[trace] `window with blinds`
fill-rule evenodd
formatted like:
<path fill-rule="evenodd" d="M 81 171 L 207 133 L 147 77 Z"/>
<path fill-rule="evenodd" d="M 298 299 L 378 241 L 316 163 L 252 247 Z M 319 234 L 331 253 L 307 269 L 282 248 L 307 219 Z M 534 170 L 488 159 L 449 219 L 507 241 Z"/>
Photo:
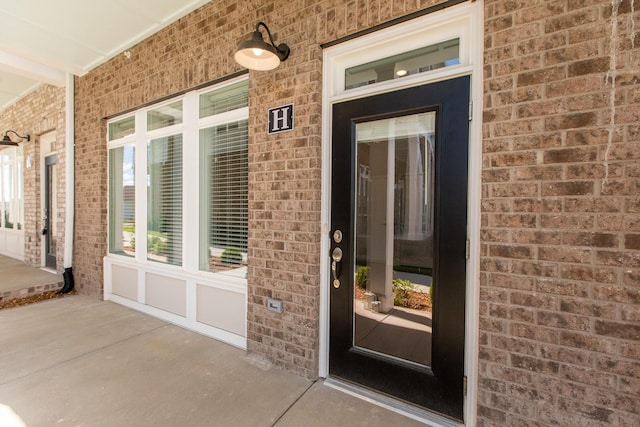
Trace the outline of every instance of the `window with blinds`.
<path fill-rule="evenodd" d="M 247 196 L 248 182 L 247 120 L 200 130 L 200 150 L 201 170 L 200 187 L 201 191 L 200 202 L 201 242 L 200 269 L 204 271 L 225 271 L 246 265 L 247 241 L 248 203 Z"/>
<path fill-rule="evenodd" d="M 24 218 L 23 172 L 22 168 L 23 156 L 23 151 L 22 147 L 10 147 L 0 150 L 0 229 L 5 229 L 22 230 Z"/>
<path fill-rule="evenodd" d="M 109 254 L 134 257 L 136 262 L 148 262 L 178 266 L 187 271 L 220 273 L 246 279 L 248 220 L 248 81 L 245 77 L 197 92 L 191 92 L 162 103 L 142 108 L 134 113 L 107 122 L 107 144 L 109 156 Z M 195 150 L 198 156 L 189 155 Z"/>
<path fill-rule="evenodd" d="M 147 175 L 147 259 L 153 261 L 176 265 L 182 265 L 182 244 L 183 192 L 182 135 L 173 135 L 152 140 L 148 142 L 147 155 L 148 160 Z"/>
<path fill-rule="evenodd" d="M 135 256 L 135 149 L 135 145 L 130 143 L 119 147 L 109 149 L 109 190 L 110 194 L 109 201 L 109 252 L 129 256 Z"/>
<path fill-rule="evenodd" d="M 226 115 L 232 121 L 214 126 L 201 129 L 199 137 L 200 145 L 200 270 L 233 274 L 243 277 L 246 275 L 247 248 L 248 198 L 248 119 L 234 120 L 235 114 Z M 200 116 L 214 116 L 247 107 L 247 82 L 244 81 L 218 90 L 206 93 L 200 96 Z"/>

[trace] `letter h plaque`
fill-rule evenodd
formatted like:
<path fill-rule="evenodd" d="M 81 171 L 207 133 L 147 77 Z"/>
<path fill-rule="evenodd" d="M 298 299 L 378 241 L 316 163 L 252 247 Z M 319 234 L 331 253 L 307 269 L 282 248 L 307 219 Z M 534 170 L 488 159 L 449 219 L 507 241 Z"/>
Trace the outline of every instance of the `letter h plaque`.
<path fill-rule="evenodd" d="M 269 134 L 292 130 L 293 130 L 294 126 L 293 120 L 294 116 L 294 105 L 292 104 L 287 105 L 269 109 L 269 113 L 268 132 Z"/>

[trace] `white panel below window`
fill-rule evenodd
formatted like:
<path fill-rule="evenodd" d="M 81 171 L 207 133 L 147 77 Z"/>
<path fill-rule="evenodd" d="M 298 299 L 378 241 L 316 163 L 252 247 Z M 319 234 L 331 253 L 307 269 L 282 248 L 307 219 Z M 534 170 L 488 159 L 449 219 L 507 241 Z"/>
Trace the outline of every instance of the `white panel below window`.
<path fill-rule="evenodd" d="M 114 265 L 112 269 L 112 292 L 115 294 L 134 301 L 138 301 L 138 274 L 137 270 Z"/>
<path fill-rule="evenodd" d="M 128 257 L 118 256 L 106 256 L 104 260 L 104 299 L 111 301 L 234 346 L 243 349 L 247 348 L 246 332 L 247 302 L 246 279 L 224 274 L 193 275 L 173 268 L 169 269 L 162 264 L 152 263 L 140 263 Z"/>
<path fill-rule="evenodd" d="M 24 261 L 24 232 L 20 231 L 18 232 L 11 230 L 0 230 L 0 254 L 23 261 Z"/>
<path fill-rule="evenodd" d="M 147 273 L 146 278 L 146 303 L 159 309 L 185 317 L 186 315 L 186 281 L 155 274 Z"/>
<path fill-rule="evenodd" d="M 197 321 L 238 335 L 245 336 L 246 327 L 245 318 L 245 295 L 207 286 L 197 285 Z"/>

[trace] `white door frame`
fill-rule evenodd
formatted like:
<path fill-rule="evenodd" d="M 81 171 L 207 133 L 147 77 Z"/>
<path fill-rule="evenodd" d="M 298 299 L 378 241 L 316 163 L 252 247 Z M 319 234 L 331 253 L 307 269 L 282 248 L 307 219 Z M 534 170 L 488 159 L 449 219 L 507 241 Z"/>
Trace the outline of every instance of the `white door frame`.
<path fill-rule="evenodd" d="M 325 378 L 329 376 L 329 298 L 330 282 L 329 271 L 331 176 L 331 151 L 332 107 L 334 103 L 363 97 L 466 75 L 470 75 L 472 80 L 470 113 L 473 118 L 470 124 L 468 200 L 468 228 L 467 233 L 470 244 L 467 271 L 465 358 L 465 374 L 468 380 L 467 393 L 464 408 L 465 426 L 475 426 L 478 376 L 480 220 L 482 154 L 483 36 L 483 1 L 476 1 L 450 7 L 325 49 L 323 60 L 323 78 L 322 181 L 320 283 L 320 327 L 319 376 Z M 398 45 L 407 50 L 439 42 L 456 36 L 460 37 L 460 64 L 425 73 L 345 91 L 344 86 L 344 69 L 397 54 Z M 399 407 L 389 407 L 413 418 L 420 418 L 404 411 Z M 435 426 L 440 425 L 441 417 L 428 420 Z"/>
<path fill-rule="evenodd" d="M 36 222 L 39 218 L 42 222 L 45 206 L 45 180 L 46 158 L 53 155 L 56 155 L 55 145 L 57 136 L 57 132 L 54 130 L 43 134 L 39 137 L 40 157 L 40 207 L 39 211 L 36 215 Z M 40 233 L 41 263 L 41 267 L 46 267 L 46 237 Z M 39 232 L 42 228 L 44 223 L 41 223 Z"/>

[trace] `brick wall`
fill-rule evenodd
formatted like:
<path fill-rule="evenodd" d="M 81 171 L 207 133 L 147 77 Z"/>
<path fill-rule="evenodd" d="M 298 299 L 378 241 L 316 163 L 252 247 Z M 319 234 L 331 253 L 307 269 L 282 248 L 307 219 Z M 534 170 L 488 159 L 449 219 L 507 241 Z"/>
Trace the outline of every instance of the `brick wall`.
<path fill-rule="evenodd" d="M 321 231 L 320 226 L 321 192 L 322 56 L 321 44 L 413 11 L 411 2 L 364 2 L 355 3 L 319 2 L 305 8 L 303 2 L 286 3 L 285 9 L 282 2 L 270 3 L 264 11 L 247 7 L 246 14 L 255 16 L 245 29 L 247 33 L 265 11 L 272 12 L 266 22 L 280 34 L 286 34 L 285 40 L 294 54 L 273 73 L 251 73 L 250 85 L 251 103 L 250 156 L 249 289 L 248 328 L 249 350 L 268 355 L 290 371 L 313 378 L 317 376 L 318 364 L 320 300 L 319 272 Z M 267 108 L 291 103 L 296 107 L 295 131 L 273 136 L 265 136 Z M 287 310 L 283 315 L 275 315 L 265 309 L 268 296 L 284 300 Z"/>
<path fill-rule="evenodd" d="M 58 178 L 56 182 L 56 188 L 58 199 L 57 236 L 55 236 L 59 244 L 56 252 L 58 271 L 62 273 L 65 231 L 64 227 L 65 209 L 64 204 L 66 191 L 65 156 L 65 89 L 49 85 L 43 85 L 0 113 L 0 131 L 13 130 L 22 135 L 29 134 L 31 138 L 30 142 L 23 141 L 21 145 L 24 153 L 24 204 L 25 262 L 30 265 L 40 267 L 42 263 L 41 233 L 43 213 L 41 188 L 42 182 L 41 152 L 39 139 L 41 135 L 50 132 L 56 132 L 56 144 L 54 152 L 57 156 L 57 168 Z M 28 157 L 32 157 L 32 168 L 26 168 L 26 161 Z M 10 135 L 15 142 L 18 138 L 14 135 Z"/>
<path fill-rule="evenodd" d="M 620 2 L 614 21 L 610 0 L 517 1 L 487 0 L 485 4 L 485 73 L 481 253 L 479 424 L 512 426 L 638 424 L 640 395 L 639 375 L 640 229 L 638 186 L 639 178 L 638 71 L 640 60 L 633 34 L 640 18 L 629 0 Z M 100 296 L 102 292 L 102 259 L 107 251 L 107 160 L 104 117 L 240 70 L 231 57 L 237 43 L 249 35 L 259 19 L 273 28 L 276 41 L 290 44 L 292 57 L 271 73 L 250 73 L 248 350 L 269 356 L 286 369 L 308 377 L 317 376 L 318 355 L 320 212 L 322 50 L 318 45 L 432 5 L 439 1 L 270 1 L 235 2 L 228 0 L 210 3 L 133 48 L 77 80 L 76 131 L 77 158 L 75 280 L 82 293 Z M 273 136 L 266 136 L 266 109 L 289 103 L 296 104 L 296 131 Z M 269 296 L 284 299 L 287 309 L 283 316 L 266 311 L 265 298 Z"/>
<path fill-rule="evenodd" d="M 238 2 L 227 0 L 210 3 L 130 49 L 130 58 L 121 55 L 76 80 L 76 221 L 74 277 L 80 292 L 100 297 L 103 284 L 102 259 L 107 252 L 107 157 L 104 118 L 202 83 L 227 76 L 242 69 L 231 58 L 239 42 L 249 36 L 258 21 L 265 21 L 273 31 L 277 42 L 285 42 L 291 47 L 292 56 L 276 70 L 268 73 L 252 72 L 250 76 L 249 203 L 248 350 L 267 355 L 289 370 L 308 377 L 317 377 L 318 363 L 321 151 L 322 53 L 320 44 L 441 2 L 436 0 L 383 2 L 375 1 L 352 2 L 264 1 Z M 295 131 L 273 136 L 266 136 L 267 109 L 292 102 L 296 107 Z M 287 309 L 283 316 L 267 312 L 265 298 L 269 296 L 284 299 Z"/>
<path fill-rule="evenodd" d="M 531 426 L 640 425 L 640 204 L 640 124 L 640 37 L 640 1 L 592 0 L 540 1 L 485 1 L 485 73 L 483 167 L 479 415 L 480 425 Z"/>
<path fill-rule="evenodd" d="M 320 217 L 321 201 L 322 51 L 320 45 L 390 20 L 444 2 L 431 0 L 419 2 L 411 1 L 382 2 L 376 1 L 342 2 L 272 2 L 257 10 L 250 6 L 244 12 L 252 17 L 244 33 L 251 31 L 257 20 L 268 11 L 266 22 L 281 34 L 293 53 L 276 71 L 268 73 L 252 73 L 250 81 L 250 147 L 249 298 L 248 328 L 249 350 L 268 355 L 288 370 L 314 379 L 318 375 L 320 285 Z M 267 108 L 295 103 L 296 122 L 294 131 L 272 136 L 265 135 Z M 287 311 L 282 315 L 275 315 L 265 309 L 268 296 L 285 300 Z"/>

